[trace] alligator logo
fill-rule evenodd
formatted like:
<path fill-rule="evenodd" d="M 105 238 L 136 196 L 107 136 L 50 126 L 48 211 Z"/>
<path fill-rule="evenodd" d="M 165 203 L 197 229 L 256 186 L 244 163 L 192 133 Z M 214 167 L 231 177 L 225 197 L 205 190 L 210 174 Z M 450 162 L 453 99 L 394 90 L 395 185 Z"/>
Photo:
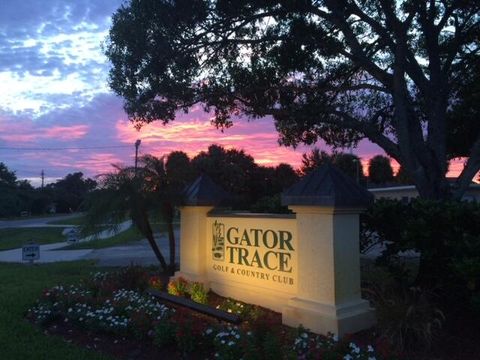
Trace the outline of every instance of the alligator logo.
<path fill-rule="evenodd" d="M 225 255 L 225 225 L 216 221 L 212 225 L 213 242 L 212 243 L 212 252 L 213 260 L 224 261 Z"/>

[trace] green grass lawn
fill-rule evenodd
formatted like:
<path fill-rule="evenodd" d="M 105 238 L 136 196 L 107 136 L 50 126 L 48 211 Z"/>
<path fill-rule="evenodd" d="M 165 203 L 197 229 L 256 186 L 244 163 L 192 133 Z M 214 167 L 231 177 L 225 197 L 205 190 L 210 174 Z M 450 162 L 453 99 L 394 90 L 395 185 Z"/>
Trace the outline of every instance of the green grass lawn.
<path fill-rule="evenodd" d="M 106 239 L 97 239 L 85 242 L 78 243 L 69 245 L 60 249 L 63 250 L 86 249 L 98 249 L 121 245 L 132 242 L 138 241 L 144 238 L 133 225 L 132 227 L 125 231 Z M 165 223 L 153 223 L 152 226 L 152 230 L 156 233 L 164 233 L 167 231 L 167 227 Z M 178 227 L 178 224 L 174 224 L 174 227 Z"/>
<path fill-rule="evenodd" d="M 62 234 L 63 228 L 6 228 L 4 229 L 0 229 L 0 251 L 22 247 L 22 245 L 27 243 L 31 240 L 38 244 L 46 244 L 65 241 L 66 237 Z"/>
<path fill-rule="evenodd" d="M 61 250 L 86 249 L 98 249 L 110 247 L 119 245 L 140 240 L 144 238 L 133 226 L 127 230 L 123 232 L 117 234 L 112 237 L 105 239 L 96 239 L 89 241 L 72 244 L 65 247 L 61 248 Z"/>
<path fill-rule="evenodd" d="M 45 335 L 41 329 L 31 324 L 24 319 L 25 313 L 34 303 L 41 293 L 43 289 L 63 283 L 73 283 L 89 273 L 99 269 L 94 268 L 92 262 L 71 262 L 43 265 L 36 265 L 32 266 L 19 264 L 10 264 L 0 263 L 0 360 L 37 360 L 41 359 L 56 360 L 106 360 L 111 358 L 89 351 L 68 343 L 59 337 Z"/>
<path fill-rule="evenodd" d="M 47 224 L 54 225 L 79 225 L 77 226 L 83 225 L 85 221 L 85 217 L 82 215 L 77 216 L 79 217 L 74 217 L 65 219 L 48 222 Z"/>

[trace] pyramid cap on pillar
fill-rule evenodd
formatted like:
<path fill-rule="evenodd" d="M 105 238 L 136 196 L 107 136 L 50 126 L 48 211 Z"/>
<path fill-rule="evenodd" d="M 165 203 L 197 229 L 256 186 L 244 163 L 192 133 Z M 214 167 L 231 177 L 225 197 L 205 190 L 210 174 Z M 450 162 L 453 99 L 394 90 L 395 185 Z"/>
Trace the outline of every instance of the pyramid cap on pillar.
<path fill-rule="evenodd" d="M 189 206 L 213 206 L 218 205 L 230 197 L 230 194 L 228 193 L 222 188 L 213 182 L 213 181 L 207 174 L 202 174 L 190 185 L 185 189 L 184 194 L 184 205 Z"/>
<path fill-rule="evenodd" d="M 307 175 L 297 183 L 293 185 L 282 193 L 282 205 L 291 206 L 317 206 L 341 208 L 367 208 L 373 201 L 373 195 L 355 182 L 352 178 L 348 176 L 329 163 L 319 167 Z"/>

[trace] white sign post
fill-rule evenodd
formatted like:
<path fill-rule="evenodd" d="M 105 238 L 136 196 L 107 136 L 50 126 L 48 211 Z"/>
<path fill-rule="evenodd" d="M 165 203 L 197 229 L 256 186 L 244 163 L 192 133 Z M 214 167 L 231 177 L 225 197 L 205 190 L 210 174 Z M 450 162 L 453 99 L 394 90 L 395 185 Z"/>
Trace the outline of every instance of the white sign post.
<path fill-rule="evenodd" d="M 40 258 L 40 248 L 38 244 L 30 243 L 31 244 L 27 244 L 22 247 L 22 260 L 24 261 L 28 261 L 33 264 L 34 260 L 39 260 Z"/>

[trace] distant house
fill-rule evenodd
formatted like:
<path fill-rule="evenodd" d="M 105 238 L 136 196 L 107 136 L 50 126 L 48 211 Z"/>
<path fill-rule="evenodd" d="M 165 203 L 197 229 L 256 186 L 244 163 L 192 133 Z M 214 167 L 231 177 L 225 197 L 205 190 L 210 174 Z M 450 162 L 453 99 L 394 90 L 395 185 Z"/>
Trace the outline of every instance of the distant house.
<path fill-rule="evenodd" d="M 414 185 L 405 185 L 393 184 L 389 184 L 381 185 L 370 185 L 368 189 L 374 196 L 375 200 L 383 198 L 400 200 L 406 203 L 419 196 L 417 189 Z M 475 201 L 480 202 L 480 184 L 474 183 L 472 182 L 469 187 L 469 188 L 465 193 L 462 200 L 469 201 Z M 450 182 L 452 182 L 456 179 L 449 179 Z"/>

